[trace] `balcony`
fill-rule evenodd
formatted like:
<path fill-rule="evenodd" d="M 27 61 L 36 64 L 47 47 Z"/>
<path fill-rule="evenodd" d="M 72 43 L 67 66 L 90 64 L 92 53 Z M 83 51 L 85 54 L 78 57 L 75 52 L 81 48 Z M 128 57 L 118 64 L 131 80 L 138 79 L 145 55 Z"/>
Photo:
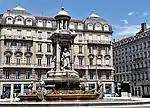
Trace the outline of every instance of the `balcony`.
<path fill-rule="evenodd" d="M 14 63 L 8 63 L 10 64 L 3 63 L 3 67 L 8 68 L 50 68 L 51 66 L 47 64 L 40 64 L 42 65 L 37 64 L 33 64 L 21 63 L 20 64 Z"/>
<path fill-rule="evenodd" d="M 110 66 L 104 65 L 97 66 L 95 65 L 75 65 L 75 69 L 98 69 L 111 70 L 113 69 L 113 66 L 112 66 L 108 65 Z"/>
<path fill-rule="evenodd" d="M 33 36 L 29 36 L 17 35 L 4 35 L 4 39 L 9 39 L 22 40 L 33 40 Z"/>
<path fill-rule="evenodd" d="M 113 43 L 110 41 L 98 40 L 87 40 L 87 43 L 90 44 L 98 44 L 111 45 Z"/>

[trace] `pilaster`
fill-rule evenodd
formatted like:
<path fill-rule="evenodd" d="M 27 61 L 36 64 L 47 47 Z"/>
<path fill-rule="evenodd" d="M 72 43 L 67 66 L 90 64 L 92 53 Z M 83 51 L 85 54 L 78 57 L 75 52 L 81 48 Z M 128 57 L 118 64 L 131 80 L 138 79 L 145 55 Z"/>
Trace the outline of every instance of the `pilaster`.
<path fill-rule="evenodd" d="M 10 98 L 13 98 L 14 90 L 14 84 L 11 84 L 11 89 Z"/>

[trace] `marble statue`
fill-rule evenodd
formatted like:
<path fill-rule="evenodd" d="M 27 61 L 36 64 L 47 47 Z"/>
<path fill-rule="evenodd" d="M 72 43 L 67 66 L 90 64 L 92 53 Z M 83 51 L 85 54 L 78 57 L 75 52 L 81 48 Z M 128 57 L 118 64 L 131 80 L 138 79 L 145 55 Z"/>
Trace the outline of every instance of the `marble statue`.
<path fill-rule="evenodd" d="M 56 56 L 54 56 L 51 62 L 51 70 L 53 70 L 53 72 L 55 68 Z"/>
<path fill-rule="evenodd" d="M 68 48 L 64 48 L 64 52 L 62 53 L 63 65 L 64 70 L 65 69 L 69 69 L 70 67 L 70 54 L 68 50 L 66 49 Z"/>

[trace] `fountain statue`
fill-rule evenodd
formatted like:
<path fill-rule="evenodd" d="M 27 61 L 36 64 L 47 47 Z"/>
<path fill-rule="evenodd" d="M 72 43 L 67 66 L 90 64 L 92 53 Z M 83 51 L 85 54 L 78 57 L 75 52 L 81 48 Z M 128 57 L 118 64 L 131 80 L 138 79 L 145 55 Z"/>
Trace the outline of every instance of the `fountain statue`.
<path fill-rule="evenodd" d="M 62 9 L 55 18 L 57 23 L 57 29 L 52 34 L 49 38 L 52 42 L 53 48 L 53 57 L 51 63 L 51 67 L 50 69 L 45 76 L 45 78 L 41 79 L 39 82 L 38 88 L 36 94 L 32 94 L 21 96 L 20 95 L 20 99 L 21 101 L 28 100 L 41 100 L 45 101 L 56 100 L 81 100 L 79 99 L 87 100 L 101 98 L 103 97 L 102 88 L 102 86 L 100 82 L 98 82 L 98 88 L 90 91 L 86 89 L 87 87 L 86 85 L 85 87 L 86 80 L 84 79 L 79 78 L 79 76 L 78 72 L 74 70 L 74 40 L 77 35 L 74 31 L 69 30 L 69 22 L 71 17 L 67 14 L 63 14 L 62 16 L 62 13 L 67 13 L 65 12 L 63 7 Z M 30 86 L 30 89 L 33 90 L 33 84 L 34 86 L 33 82 Z"/>

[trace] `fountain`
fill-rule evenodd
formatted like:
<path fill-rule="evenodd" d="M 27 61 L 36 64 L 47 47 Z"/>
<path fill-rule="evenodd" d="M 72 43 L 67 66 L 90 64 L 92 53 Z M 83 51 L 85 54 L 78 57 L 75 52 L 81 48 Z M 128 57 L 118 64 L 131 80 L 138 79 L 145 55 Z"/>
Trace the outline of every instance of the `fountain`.
<path fill-rule="evenodd" d="M 74 39 L 77 35 L 74 30 L 69 30 L 69 22 L 71 18 L 67 12 L 66 12 L 63 7 L 61 10 L 55 17 L 57 25 L 57 29 L 52 34 L 49 38 L 52 42 L 53 48 L 53 58 L 51 64 L 51 69 L 46 73 L 45 78 L 40 80 L 37 90 L 33 90 L 35 84 L 32 82 L 29 87 L 31 89 L 31 93 L 29 95 L 19 96 L 20 100 L 23 101 L 29 100 L 32 101 L 43 100 L 41 101 L 61 100 L 91 100 L 99 98 L 103 98 L 102 87 L 100 82 L 96 83 L 99 85 L 99 89 L 95 89 L 90 91 L 88 91 L 86 85 L 85 87 L 86 80 L 84 79 L 79 78 L 78 71 L 77 73 L 74 69 Z"/>

